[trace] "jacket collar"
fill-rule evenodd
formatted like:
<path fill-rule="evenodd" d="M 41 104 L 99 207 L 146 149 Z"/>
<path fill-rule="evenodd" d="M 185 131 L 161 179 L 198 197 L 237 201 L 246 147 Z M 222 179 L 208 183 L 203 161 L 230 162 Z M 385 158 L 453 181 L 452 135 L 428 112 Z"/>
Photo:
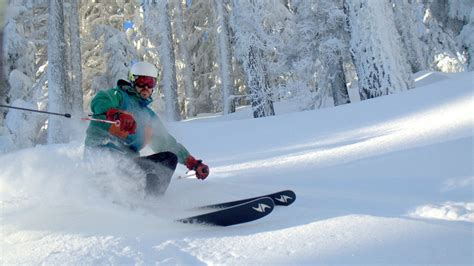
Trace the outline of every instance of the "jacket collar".
<path fill-rule="evenodd" d="M 138 93 L 131 83 L 128 81 L 121 79 L 117 81 L 117 87 L 122 90 L 135 99 L 140 103 L 140 105 L 145 107 L 152 103 L 153 99 L 151 96 L 147 99 L 143 99 Z"/>

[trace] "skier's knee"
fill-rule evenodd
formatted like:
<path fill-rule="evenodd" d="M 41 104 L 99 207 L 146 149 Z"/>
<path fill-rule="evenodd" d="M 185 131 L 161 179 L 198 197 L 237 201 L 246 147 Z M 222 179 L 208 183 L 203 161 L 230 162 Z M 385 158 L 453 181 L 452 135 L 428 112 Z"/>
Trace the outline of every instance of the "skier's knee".
<path fill-rule="evenodd" d="M 174 153 L 170 152 L 163 152 L 163 157 L 166 158 L 166 165 L 171 169 L 175 170 L 178 163 L 178 159 L 176 155 Z"/>

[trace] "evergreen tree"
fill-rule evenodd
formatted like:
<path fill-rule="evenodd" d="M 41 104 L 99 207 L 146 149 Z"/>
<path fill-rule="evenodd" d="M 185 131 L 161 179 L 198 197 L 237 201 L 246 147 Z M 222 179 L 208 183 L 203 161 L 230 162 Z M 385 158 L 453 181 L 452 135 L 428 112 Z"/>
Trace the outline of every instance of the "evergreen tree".
<path fill-rule="evenodd" d="M 182 112 L 184 117 L 192 117 L 196 116 L 195 99 L 194 87 L 191 64 L 191 60 L 189 50 L 187 36 L 184 25 L 183 9 L 183 5 L 182 1 L 178 1 L 175 6 L 175 23 L 176 37 L 179 49 L 179 58 L 180 64 L 177 65 L 177 68 L 181 74 L 182 78 L 182 82 L 184 89 L 184 96 L 182 101 L 183 110 Z"/>
<path fill-rule="evenodd" d="M 388 2 L 375 0 L 348 0 L 346 9 L 348 13 L 350 27 L 351 41 L 351 49 L 354 54 L 354 59 L 358 76 L 359 90 L 361 99 L 368 99 L 401 91 L 406 90 L 412 87 L 412 82 L 408 65 L 401 51 L 401 45 L 397 31 L 394 22 L 393 11 Z"/>
<path fill-rule="evenodd" d="M 172 121 L 176 121 L 180 120 L 180 116 L 177 92 L 176 65 L 175 64 L 175 51 L 173 43 L 170 17 L 169 12 L 169 4 L 165 1 L 149 0 L 145 2 L 145 10 L 148 35 L 152 42 L 157 42 L 162 65 L 162 83 L 164 95 L 165 107 L 165 115 L 168 120 Z"/>
<path fill-rule="evenodd" d="M 216 43 L 216 34 L 214 34 L 216 25 L 213 9 L 213 1 L 205 0 L 196 0 L 192 1 L 187 1 L 187 7 L 185 11 L 185 29 L 188 35 L 188 44 L 190 55 L 191 65 L 195 87 L 195 105 L 196 113 L 209 113 L 219 111 L 217 106 L 222 102 L 220 91 L 217 88 L 218 69 Z"/>
<path fill-rule="evenodd" d="M 331 1 L 317 0 L 317 13 L 316 17 L 319 30 L 317 36 L 314 36 L 319 43 L 318 56 L 321 60 L 322 67 L 320 88 L 324 90 L 328 90 L 332 96 L 335 106 L 350 103 L 349 95 L 348 94 L 345 75 L 343 65 L 344 52 L 347 51 L 349 39 L 348 33 L 345 28 L 346 21 L 346 17 L 343 10 L 343 1 L 339 0 L 335 1 Z"/>
<path fill-rule="evenodd" d="M 5 35 L 2 54 L 3 55 L 4 77 L 1 78 L 9 81 L 2 96 L 4 99 L 5 103 L 10 103 L 18 99 L 27 100 L 31 100 L 32 93 L 31 88 L 35 80 L 35 47 L 33 42 L 29 40 L 28 36 L 22 21 L 24 17 L 29 15 L 30 11 L 26 7 L 13 4 L 8 7 L 7 12 L 6 24 L 4 29 Z"/>
<path fill-rule="evenodd" d="M 69 40 L 70 60 L 69 64 L 70 70 L 70 76 L 71 98 L 72 108 L 71 112 L 76 115 L 82 115 L 83 111 L 83 99 L 82 76 L 81 46 L 80 27 L 78 11 L 79 9 L 79 4 L 77 0 L 72 0 L 70 3 L 69 26 Z"/>
<path fill-rule="evenodd" d="M 467 55 L 468 70 L 473 72 L 474 68 L 474 8 L 472 8 L 472 10 L 470 14 L 470 19 L 468 24 L 464 26 L 460 34 L 459 39 L 463 46 L 467 51 L 468 57 Z"/>
<path fill-rule="evenodd" d="M 64 24 L 63 1 L 59 0 L 49 0 L 48 38 L 48 110 L 52 112 L 65 113 L 67 109 L 67 99 L 72 96 L 64 93 L 64 85 L 67 81 L 65 66 L 65 49 Z M 48 120 L 48 143 L 58 143 L 67 142 L 69 134 L 68 134 L 64 118 L 56 116 L 50 116 Z"/>
<path fill-rule="evenodd" d="M 216 27 L 218 39 L 217 44 L 217 48 L 219 60 L 219 77 L 221 89 L 222 101 L 222 111 L 224 115 L 235 112 L 234 91 L 232 81 L 234 79 L 233 74 L 232 68 L 231 51 L 228 26 L 228 16 L 226 11 L 225 4 L 220 0 L 214 0 L 217 27 Z"/>
<path fill-rule="evenodd" d="M 258 1 L 248 0 L 234 0 L 233 3 L 234 10 L 232 19 L 233 21 L 232 25 L 236 36 L 236 55 L 242 63 L 246 76 L 246 83 L 250 100 L 252 106 L 254 118 L 275 115 L 272 97 L 269 86 L 269 81 L 264 60 L 264 51 L 267 47 L 266 38 L 266 34 L 264 30 L 262 21 L 264 9 L 264 3 Z"/>
<path fill-rule="evenodd" d="M 423 8 L 422 4 L 415 1 L 397 0 L 393 0 L 393 6 L 395 22 L 397 29 L 400 35 L 403 46 L 403 50 L 407 57 L 409 63 L 411 67 L 411 71 L 415 73 L 419 71 L 427 69 L 427 64 L 423 49 L 423 44 L 421 40 L 422 33 L 421 29 L 423 28 Z"/>
<path fill-rule="evenodd" d="M 42 44 L 34 45 L 42 42 L 36 29 L 41 29 L 38 22 L 44 17 L 33 15 L 39 5 L 45 4 L 38 1 L 37 5 L 33 5 L 29 2 L 29 7 L 23 6 L 20 2 L 12 1 L 8 7 L 6 14 L 5 36 L 3 45 L 2 62 L 2 79 L 7 81 L 0 90 L 2 96 L 1 99 L 2 104 L 8 104 L 21 107 L 34 109 L 43 108 L 42 103 L 42 92 L 36 78 L 38 72 L 36 63 L 43 60 L 36 60 L 37 48 Z M 5 126 L 4 132 L 6 139 L 9 139 L 9 144 L 0 148 L 0 150 L 7 150 L 30 147 L 39 142 L 41 137 L 40 133 L 46 117 L 42 116 L 15 110 L 10 110 L 7 115 L 8 110 L 1 108 L 0 126 Z"/>
<path fill-rule="evenodd" d="M 124 22 L 134 15 L 133 11 L 136 7 L 133 1 L 111 2 L 84 3 L 80 10 L 81 20 L 83 25 L 81 34 L 83 42 L 82 45 L 84 68 L 84 72 L 83 85 L 90 96 L 95 95 L 100 90 L 110 88 L 116 86 L 117 79 L 128 79 L 128 72 L 133 61 L 139 60 L 133 39 L 129 38 L 124 29 Z"/>
<path fill-rule="evenodd" d="M 455 37 L 461 32 L 463 21 L 450 17 L 449 14 L 457 14 L 455 11 L 449 12 L 451 4 L 449 3 L 455 3 L 450 1 L 436 1 L 428 0 L 424 6 L 424 22 L 425 28 L 421 38 L 424 43 L 424 57 L 426 58 L 428 67 L 431 69 L 443 72 L 458 72 L 465 71 L 465 62 L 466 60 L 462 52 L 462 47 L 456 42 Z"/>
<path fill-rule="evenodd" d="M 294 57 L 297 60 L 292 64 L 297 66 L 295 68 L 297 83 L 305 82 L 305 85 L 296 87 L 303 89 L 297 91 L 298 98 L 304 104 L 301 109 L 310 109 L 319 108 L 327 105 L 326 98 L 332 98 L 332 104 L 337 105 L 348 103 L 350 102 L 347 90 L 346 81 L 343 66 L 344 59 L 347 55 L 349 37 L 345 27 L 346 23 L 346 17 L 343 11 L 342 1 L 333 1 L 311 0 L 309 1 L 297 1 L 293 3 L 293 9 L 295 13 L 296 25 L 296 35 L 294 47 L 296 47 L 296 52 Z"/>

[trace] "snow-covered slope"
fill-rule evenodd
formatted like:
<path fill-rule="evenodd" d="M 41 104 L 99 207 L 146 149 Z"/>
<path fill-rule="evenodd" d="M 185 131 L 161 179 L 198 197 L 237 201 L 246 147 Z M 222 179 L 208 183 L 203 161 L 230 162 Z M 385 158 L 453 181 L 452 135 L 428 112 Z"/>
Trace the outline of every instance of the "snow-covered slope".
<path fill-rule="evenodd" d="M 135 168 L 117 165 L 112 158 L 95 158 L 96 164 L 81 162 L 82 146 L 80 141 L 65 145 L 43 146 L 0 155 L 1 231 L 1 264 L 33 263 L 38 264 L 224 264 L 379 263 L 472 264 L 474 208 L 473 203 L 473 138 L 474 132 L 473 87 L 474 72 L 445 76 L 441 79 L 418 80 L 420 87 L 411 91 L 347 105 L 307 112 L 289 113 L 262 119 L 242 119 L 243 112 L 226 117 L 208 117 L 168 125 L 176 137 L 211 167 L 211 176 L 204 182 L 192 178 L 174 180 L 165 196 L 159 199 L 143 199 L 143 182 Z M 227 228 L 217 228 L 176 224 L 172 219 L 195 214 L 190 208 L 197 205 L 257 195 L 289 188 L 297 192 L 297 201 L 290 207 L 275 209 L 271 215 L 255 222 Z M 184 173 L 184 168 L 178 168 L 177 175 Z"/>

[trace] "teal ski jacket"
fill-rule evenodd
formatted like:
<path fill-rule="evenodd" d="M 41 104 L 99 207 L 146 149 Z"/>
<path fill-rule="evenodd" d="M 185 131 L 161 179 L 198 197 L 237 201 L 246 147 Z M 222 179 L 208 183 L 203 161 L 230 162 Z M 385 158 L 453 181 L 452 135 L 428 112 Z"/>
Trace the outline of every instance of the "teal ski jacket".
<path fill-rule="evenodd" d="M 137 124 L 136 134 L 129 134 L 120 130 L 117 126 L 101 122 L 91 121 L 86 133 L 85 145 L 89 147 L 105 147 L 114 149 L 133 156 L 139 156 L 139 151 L 143 149 L 146 145 L 150 145 L 151 149 L 155 152 L 163 152 L 168 151 L 174 153 L 178 158 L 178 160 L 182 165 L 190 154 L 184 146 L 176 141 L 176 139 L 168 132 L 159 118 L 155 113 L 148 105 L 152 102 L 152 98 L 144 99 L 139 95 L 129 82 L 123 80 L 119 80 L 116 87 L 98 92 L 91 102 L 91 110 L 93 114 L 92 118 L 102 119 L 106 119 L 106 112 L 111 108 L 116 108 L 132 114 Z"/>

